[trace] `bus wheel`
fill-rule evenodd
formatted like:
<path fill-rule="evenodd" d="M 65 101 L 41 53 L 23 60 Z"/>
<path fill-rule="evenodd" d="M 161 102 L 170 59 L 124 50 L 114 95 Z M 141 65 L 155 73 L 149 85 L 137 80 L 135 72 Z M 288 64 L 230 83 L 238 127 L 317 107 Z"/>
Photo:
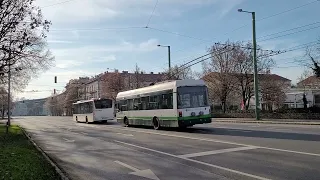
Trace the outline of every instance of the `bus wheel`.
<path fill-rule="evenodd" d="M 125 127 L 129 127 L 129 121 L 127 117 L 124 118 L 124 123 Z"/>
<path fill-rule="evenodd" d="M 86 116 L 86 123 L 89 124 L 88 119 Z"/>
<path fill-rule="evenodd" d="M 160 128 L 160 122 L 158 118 L 156 117 L 154 117 L 153 120 L 153 126 L 155 130 L 161 129 Z"/>

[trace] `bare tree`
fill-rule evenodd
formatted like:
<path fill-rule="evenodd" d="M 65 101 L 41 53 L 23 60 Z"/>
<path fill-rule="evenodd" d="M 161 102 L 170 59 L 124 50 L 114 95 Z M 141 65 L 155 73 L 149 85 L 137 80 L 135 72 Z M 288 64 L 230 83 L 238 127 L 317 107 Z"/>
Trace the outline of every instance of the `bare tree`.
<path fill-rule="evenodd" d="M 102 88 L 103 90 L 101 96 L 104 98 L 110 98 L 114 100 L 116 100 L 116 97 L 119 92 L 123 91 L 125 87 L 124 80 L 123 76 L 120 73 L 116 72 L 114 73 L 107 73 L 102 76 L 101 81 Z"/>
<path fill-rule="evenodd" d="M 246 110 L 248 110 L 250 104 L 250 100 L 254 95 L 254 81 L 253 74 L 254 70 L 253 65 L 253 51 L 252 44 L 250 43 L 245 44 L 241 42 L 234 43 L 234 54 L 233 52 L 235 63 L 235 68 L 234 77 L 236 85 L 235 88 L 239 90 L 235 91 L 241 96 L 242 102 L 245 106 Z M 269 69 L 275 65 L 274 60 L 267 56 L 268 52 L 264 51 L 258 46 L 257 50 L 257 54 L 258 58 L 257 65 L 258 74 L 264 73 L 268 73 Z"/>
<path fill-rule="evenodd" d="M 191 68 L 192 67 L 184 66 L 180 66 L 176 65 L 172 67 L 171 68 L 170 72 L 167 68 L 167 70 L 165 70 L 165 74 L 166 80 L 176 80 L 189 79 L 193 79 L 195 76 Z"/>
<path fill-rule="evenodd" d="M 213 101 L 219 101 L 221 104 L 223 112 L 227 111 L 226 110 L 226 105 L 228 97 L 232 91 L 233 87 L 234 81 L 231 75 L 235 72 L 236 62 L 234 59 L 234 48 L 233 44 L 228 41 L 226 45 L 215 44 L 208 50 L 211 54 L 211 58 L 209 62 L 203 62 L 202 65 L 203 71 L 204 77 L 203 75 L 203 80 L 207 82 L 208 90 L 209 88 L 209 95 Z"/>
<path fill-rule="evenodd" d="M 52 116 L 62 116 L 64 111 L 64 104 L 65 94 L 60 94 L 58 95 L 53 95 L 50 97 L 48 97 L 45 103 L 45 106 Z"/>
<path fill-rule="evenodd" d="M 50 51 L 46 49 L 46 34 L 48 31 L 51 23 L 43 18 L 41 10 L 33 4 L 35 0 L 1 0 L 0 4 L 0 71 L 1 75 L 0 80 L 3 83 L 7 83 L 9 69 L 14 70 L 12 71 L 13 88 L 18 89 L 23 89 L 31 78 L 37 75 L 41 70 L 45 70 L 50 66 L 53 61 Z"/>
<path fill-rule="evenodd" d="M 284 82 L 282 81 L 275 81 L 269 76 L 264 76 L 264 77 L 263 81 L 260 81 L 261 93 L 263 102 L 266 104 L 266 110 L 274 110 L 274 108 L 281 108 L 286 98 L 285 90 L 286 86 Z"/>
<path fill-rule="evenodd" d="M 216 97 L 223 107 L 223 111 L 227 110 L 226 109 L 226 104 L 227 100 L 230 95 L 236 96 L 240 96 L 244 105 L 248 110 L 250 100 L 254 95 L 254 90 L 253 86 L 254 82 L 253 73 L 253 49 L 251 43 L 235 42 L 228 41 L 223 44 L 217 43 L 210 48 L 208 52 L 211 52 L 211 61 L 203 63 L 204 80 L 207 82 L 209 90 L 209 94 L 213 94 L 213 97 Z M 268 71 L 274 64 L 273 60 L 267 56 L 267 52 L 262 50 L 259 46 L 257 49 L 258 63 L 258 73 L 267 73 Z"/>
<path fill-rule="evenodd" d="M 309 69 L 305 69 L 298 79 L 299 83 L 298 81 L 297 87 L 300 88 L 306 89 L 306 86 L 310 83 L 308 83 L 305 81 L 304 80 L 314 75 L 312 71 Z"/>
<path fill-rule="evenodd" d="M 134 74 L 128 78 L 130 78 L 130 83 L 132 83 L 132 87 L 130 88 L 135 89 L 142 87 L 143 86 L 142 83 L 142 75 L 140 75 L 144 73 L 143 72 L 141 69 L 138 65 L 137 63 L 135 66 Z"/>
<path fill-rule="evenodd" d="M 77 101 L 81 99 L 78 98 L 82 95 L 79 94 L 79 87 L 80 89 L 82 85 L 83 86 L 79 81 L 78 79 L 73 79 L 69 81 L 70 82 L 66 84 L 64 95 L 65 93 L 65 99 L 63 99 L 64 104 L 63 105 L 64 109 L 65 109 L 67 117 L 72 115 L 72 104 Z"/>
<path fill-rule="evenodd" d="M 309 63 L 303 62 L 302 63 L 311 70 L 313 71 L 314 75 L 317 75 L 315 76 L 320 77 L 320 63 L 319 65 L 320 59 L 320 38 L 317 43 L 315 45 L 309 46 L 306 49 L 306 51 L 305 56 L 309 59 L 310 59 Z"/>

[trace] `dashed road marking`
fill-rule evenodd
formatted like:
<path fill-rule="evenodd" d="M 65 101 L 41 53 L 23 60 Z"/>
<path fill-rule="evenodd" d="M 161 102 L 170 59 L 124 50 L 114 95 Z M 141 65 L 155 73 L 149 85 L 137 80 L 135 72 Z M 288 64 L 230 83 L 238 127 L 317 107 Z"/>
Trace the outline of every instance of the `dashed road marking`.
<path fill-rule="evenodd" d="M 107 128 L 112 129 L 124 131 L 140 132 L 141 133 L 152 134 L 165 136 L 172 137 L 188 139 L 195 140 L 220 143 L 235 145 L 242 146 L 254 146 L 254 145 L 245 144 L 232 142 L 220 140 L 215 139 L 201 138 L 186 136 L 172 134 L 168 134 L 164 133 L 147 131 L 137 130 L 126 128 L 107 127 Z M 299 151 L 295 151 L 291 150 L 274 148 L 261 146 L 255 146 L 261 149 L 266 149 L 276 151 L 286 152 L 298 154 L 314 156 L 320 157 L 320 154 L 304 152 Z"/>
<path fill-rule="evenodd" d="M 207 163 L 200 161 L 199 161 L 192 159 L 182 157 L 168 153 L 152 149 L 136 145 L 120 141 L 115 140 L 117 143 L 133 147 L 150 151 L 165 155 L 181 159 L 196 163 L 204 165 L 215 168 L 223 170 L 237 174 L 253 178 L 261 180 L 269 180 L 269 179 L 264 177 L 258 176 L 251 174 L 239 171 L 232 169 L 227 168 L 220 166 Z"/>
<path fill-rule="evenodd" d="M 179 156 L 179 157 L 184 158 L 198 157 L 201 156 L 211 155 L 224 153 L 233 152 L 248 150 L 256 149 L 259 147 L 251 146 L 246 146 L 248 147 L 243 147 L 231 148 L 218 150 L 210 151 L 195 153 L 180 155 Z"/>
<path fill-rule="evenodd" d="M 117 133 L 117 134 L 125 136 L 130 136 L 131 137 L 135 135 L 129 134 Z"/>

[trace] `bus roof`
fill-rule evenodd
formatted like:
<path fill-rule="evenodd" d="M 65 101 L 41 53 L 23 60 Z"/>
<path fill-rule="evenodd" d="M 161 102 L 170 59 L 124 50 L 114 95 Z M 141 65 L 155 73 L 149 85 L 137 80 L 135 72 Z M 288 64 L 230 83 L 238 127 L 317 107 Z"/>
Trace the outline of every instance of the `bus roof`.
<path fill-rule="evenodd" d="M 74 103 L 72 104 L 79 104 L 88 102 L 92 102 L 96 100 L 108 99 L 106 98 L 91 98 L 93 99 L 85 100 L 81 100 Z"/>
<path fill-rule="evenodd" d="M 184 80 L 176 80 L 168 82 L 165 82 L 153 85 L 146 87 L 141 88 L 127 91 L 121 92 L 118 93 L 117 98 L 117 99 L 131 96 L 135 96 L 139 94 L 147 93 L 152 92 L 162 91 L 166 90 L 173 89 L 176 87 L 189 86 L 205 86 L 205 82 L 203 80 L 199 80 L 188 79 Z"/>

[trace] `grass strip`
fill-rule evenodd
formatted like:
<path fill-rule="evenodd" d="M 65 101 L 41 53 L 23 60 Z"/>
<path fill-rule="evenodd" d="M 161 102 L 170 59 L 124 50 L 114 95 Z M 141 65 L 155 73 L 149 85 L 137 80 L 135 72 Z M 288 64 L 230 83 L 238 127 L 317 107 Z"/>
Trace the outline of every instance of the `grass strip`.
<path fill-rule="evenodd" d="M 6 127 L 0 124 L 0 180 L 56 180 L 61 178 L 52 166 L 32 144 L 23 133 L 20 127 L 14 125 L 9 127 L 9 132 L 10 133 L 6 134 Z"/>

